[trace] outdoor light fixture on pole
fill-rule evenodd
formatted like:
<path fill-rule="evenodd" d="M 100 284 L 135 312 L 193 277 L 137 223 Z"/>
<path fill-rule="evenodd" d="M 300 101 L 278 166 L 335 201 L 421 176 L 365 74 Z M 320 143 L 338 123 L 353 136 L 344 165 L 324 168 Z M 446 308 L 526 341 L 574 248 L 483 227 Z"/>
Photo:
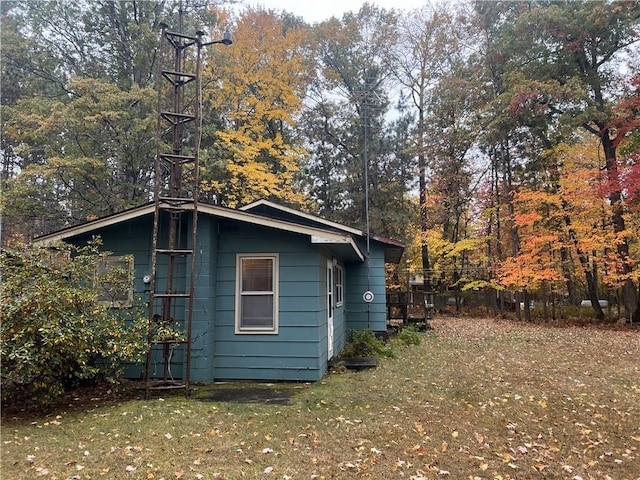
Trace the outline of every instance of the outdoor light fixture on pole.
<path fill-rule="evenodd" d="M 213 44 L 217 44 L 230 45 L 233 43 L 231 37 L 230 33 L 229 31 L 225 31 L 222 39 L 214 41 L 199 44 L 200 47 L 205 47 Z M 197 31 L 196 33 L 199 37 L 203 36 L 205 32 L 201 31 Z"/>

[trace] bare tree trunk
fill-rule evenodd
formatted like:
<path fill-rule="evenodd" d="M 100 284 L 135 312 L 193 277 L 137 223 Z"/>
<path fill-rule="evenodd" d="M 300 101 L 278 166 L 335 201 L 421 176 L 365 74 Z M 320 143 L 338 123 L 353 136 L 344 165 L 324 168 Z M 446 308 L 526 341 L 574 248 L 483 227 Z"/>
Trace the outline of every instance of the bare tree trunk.
<path fill-rule="evenodd" d="M 598 296 L 597 285 L 597 272 L 595 272 L 590 268 L 588 259 L 579 247 L 577 238 L 574 231 L 570 228 L 570 235 L 575 246 L 581 266 L 582 266 L 587 284 L 589 298 L 595 313 L 595 318 L 600 321 L 604 320 L 604 313 L 600 305 Z M 564 219 L 568 226 L 572 225 L 567 215 Z"/>
<path fill-rule="evenodd" d="M 561 262 L 562 268 L 562 273 L 565 280 L 565 285 L 567 289 L 568 296 L 570 304 L 575 306 L 579 305 L 580 300 L 579 300 L 575 283 L 573 279 L 572 273 L 572 269 L 570 263 L 570 258 L 568 249 L 565 246 L 560 249 Z"/>
<path fill-rule="evenodd" d="M 524 288 L 523 295 L 524 311 L 524 315 L 525 321 L 530 322 L 531 320 L 531 314 L 530 301 L 529 290 Z"/>
<path fill-rule="evenodd" d="M 515 211 L 513 203 L 513 195 L 512 174 L 510 154 L 507 146 L 504 141 L 500 146 L 500 151 L 503 169 L 503 181 L 504 197 L 507 202 L 507 208 L 509 219 L 513 218 Z M 514 258 L 517 256 L 520 248 L 518 231 L 513 221 L 511 220 L 510 223 L 511 245 L 512 249 L 511 253 Z M 522 318 L 520 306 L 521 295 L 521 291 L 515 291 L 515 310 L 517 319 L 521 320 Z"/>
<path fill-rule="evenodd" d="M 421 252 L 423 275 L 423 283 L 425 299 L 425 309 L 427 303 L 433 304 L 432 291 L 429 250 L 426 238 L 428 230 L 427 191 L 427 181 L 426 177 L 427 169 L 427 160 L 424 151 L 424 143 L 422 140 L 424 137 L 425 126 L 424 111 L 420 107 L 419 112 L 418 124 L 420 143 L 420 150 L 418 154 L 419 184 L 419 191 L 421 230 Z M 427 317 L 431 312 L 424 312 Z"/>
<path fill-rule="evenodd" d="M 602 146 L 606 160 L 606 168 L 609 184 L 612 188 L 609 194 L 609 199 L 613 210 L 612 217 L 613 228 L 615 233 L 619 233 L 624 232 L 626 227 L 623 213 L 622 198 L 617 161 L 617 156 L 616 147 L 612 139 L 610 129 L 599 123 Z M 634 283 L 630 278 L 624 281 L 623 290 L 623 297 L 628 317 L 633 322 L 640 321 L 640 296 Z M 628 274 L 632 272 L 632 268 L 629 256 L 629 246 L 626 238 L 621 242 L 617 244 L 617 255 L 620 261 L 621 274 Z"/>

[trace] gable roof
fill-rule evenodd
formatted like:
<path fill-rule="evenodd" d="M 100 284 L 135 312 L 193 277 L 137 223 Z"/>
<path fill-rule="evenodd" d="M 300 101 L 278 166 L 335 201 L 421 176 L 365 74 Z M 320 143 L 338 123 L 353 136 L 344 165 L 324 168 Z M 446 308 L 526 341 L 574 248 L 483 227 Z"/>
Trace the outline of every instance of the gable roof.
<path fill-rule="evenodd" d="M 310 226 L 316 226 L 322 228 L 334 229 L 338 231 L 346 232 L 360 236 L 365 234 L 360 230 L 353 228 L 303 212 L 270 201 L 265 199 L 261 199 L 239 208 L 239 209 L 246 212 L 250 212 L 275 218 L 286 219 L 290 220 L 294 219 L 298 223 L 304 223 Z"/>
<path fill-rule="evenodd" d="M 339 232 L 285 221 L 216 205 L 198 203 L 198 213 L 211 215 L 220 218 L 234 220 L 249 224 L 268 227 L 309 236 L 311 242 L 318 244 L 330 244 L 349 260 L 364 261 L 365 256 L 351 235 L 345 232 Z M 90 233 L 99 229 L 142 217 L 146 215 L 153 215 L 156 206 L 152 203 L 104 217 L 78 225 L 65 228 L 49 234 L 38 237 L 34 240 L 35 244 L 44 245 L 68 239 L 78 235 Z"/>
<path fill-rule="evenodd" d="M 303 223 L 307 225 L 339 232 L 343 232 L 360 237 L 367 238 L 366 232 L 331 221 L 278 204 L 265 199 L 261 199 L 239 208 L 243 211 L 255 213 L 298 223 Z M 405 245 L 398 241 L 381 236 L 371 234 L 369 238 L 384 245 L 385 255 L 385 262 L 398 264 L 404 251 Z"/>
<path fill-rule="evenodd" d="M 239 209 L 233 209 L 217 205 L 198 203 L 198 213 L 210 215 L 219 218 L 233 220 L 253 225 L 266 227 L 308 236 L 313 244 L 328 244 L 346 259 L 352 261 L 364 261 L 366 257 L 354 237 L 367 237 L 362 231 L 333 222 L 264 200 L 253 203 Z M 54 232 L 36 238 L 34 243 L 42 245 L 68 239 L 78 235 L 90 233 L 99 229 L 153 214 L 155 209 L 154 202 L 138 207 Z M 383 243 L 385 254 L 385 262 L 398 263 L 404 250 L 404 244 L 383 237 L 371 236 L 373 240 Z"/>

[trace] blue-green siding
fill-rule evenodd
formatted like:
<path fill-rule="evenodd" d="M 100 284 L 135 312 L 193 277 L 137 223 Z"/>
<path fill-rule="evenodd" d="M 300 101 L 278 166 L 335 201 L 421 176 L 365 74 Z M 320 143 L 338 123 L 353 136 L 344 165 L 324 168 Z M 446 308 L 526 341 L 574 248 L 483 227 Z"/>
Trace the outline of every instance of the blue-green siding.
<path fill-rule="evenodd" d="M 374 244 L 370 248 L 369 260 L 370 266 L 367 262 L 349 265 L 349 269 L 345 274 L 345 302 L 348 313 L 347 330 L 360 330 L 367 329 L 375 331 L 386 331 L 386 286 L 384 256 L 383 250 Z M 369 289 L 374 295 L 374 302 L 366 303 L 363 299 L 363 295 Z"/>
<path fill-rule="evenodd" d="M 99 236 L 102 242 L 101 251 L 108 251 L 117 256 L 128 255 L 134 255 L 134 297 L 147 300 L 148 294 L 147 286 L 143 283 L 143 276 L 150 273 L 151 249 L 151 233 L 153 226 L 153 215 L 139 218 L 134 222 L 125 222 L 98 230 L 90 233 L 76 236 L 71 243 L 81 246 L 85 245 L 95 236 Z M 144 371 L 144 365 L 128 365 L 125 370 L 125 375 L 129 378 L 142 378 Z"/>
<path fill-rule="evenodd" d="M 325 308 L 319 282 L 322 257 L 317 247 L 297 234 L 284 232 L 262 227 L 249 226 L 239 223 L 220 230 L 218 254 L 218 281 L 216 287 L 217 306 L 216 310 L 214 375 L 216 379 L 250 379 L 317 380 L 324 374 L 319 333 L 321 317 Z M 238 253 L 249 254 L 279 254 L 279 313 L 277 334 L 235 334 L 236 261 Z"/>
<path fill-rule="evenodd" d="M 346 262 L 332 251 L 331 245 L 312 244 L 309 236 L 201 214 L 198 220 L 198 236 L 195 248 L 196 274 L 192 329 L 191 381 L 208 382 L 233 379 L 314 381 L 322 378 L 327 369 L 327 262 L 333 260 L 344 268 L 344 304 L 334 308 L 334 356 L 345 346 L 348 329 L 386 330 L 384 251 L 381 246 L 374 244 L 370 250 L 370 268 L 366 262 Z M 279 314 L 277 334 L 235 334 L 236 261 L 238 254 L 279 254 Z M 149 290 L 142 278 L 150 272 L 153 214 L 116 224 L 91 233 L 102 237 L 104 249 L 116 255 L 133 255 L 135 264 L 135 293 L 145 301 Z M 186 291 L 190 258 L 186 257 L 177 262 L 178 287 Z M 176 378 L 183 378 L 185 365 L 183 352 L 174 352 L 171 374 Z M 166 257 L 158 256 L 157 281 L 161 283 L 167 281 Z M 152 359 L 152 374 L 162 375 L 162 351 L 157 348 Z M 186 318 L 186 303 L 177 303 L 176 318 L 183 322 Z M 143 366 L 132 366 L 126 370 L 130 377 L 142 377 Z M 368 288 L 375 294 L 375 301 L 369 305 L 363 301 L 362 295 Z M 183 245 L 187 245 L 191 226 L 183 225 L 181 230 Z M 84 235 L 73 237 L 74 243 L 84 244 L 91 236 Z"/>
<path fill-rule="evenodd" d="M 216 253 L 218 248 L 217 225 L 216 219 L 206 216 L 200 216 L 198 220 L 198 233 L 197 244 L 194 249 L 195 259 L 195 284 L 192 325 L 191 370 L 191 380 L 195 382 L 211 382 L 213 378 L 213 372 L 215 337 L 215 311 L 217 303 L 215 292 L 217 280 L 217 264 L 218 258 Z"/>

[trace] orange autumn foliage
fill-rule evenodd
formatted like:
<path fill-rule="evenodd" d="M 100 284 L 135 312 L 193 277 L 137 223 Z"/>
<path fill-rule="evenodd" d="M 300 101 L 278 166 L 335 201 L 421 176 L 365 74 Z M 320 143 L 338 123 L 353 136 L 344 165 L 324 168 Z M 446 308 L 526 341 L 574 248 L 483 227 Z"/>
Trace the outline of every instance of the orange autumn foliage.
<path fill-rule="evenodd" d="M 581 145 L 561 145 L 546 154 L 553 156 L 561 166 L 556 172 L 557 180 L 545 190 L 524 188 L 514 193 L 514 208 L 513 221 L 518 230 L 520 242 L 518 254 L 508 258 L 500 265 L 498 272 L 499 282 L 506 288 L 537 290 L 544 281 L 559 281 L 563 279 L 563 269 L 570 268 L 573 276 L 580 276 L 586 264 L 590 269 L 596 266 L 604 282 L 611 286 L 619 286 L 624 279 L 619 273 L 621 269 L 615 246 L 634 235 L 629 228 L 623 232 L 616 233 L 611 223 L 611 207 L 607 197 L 607 179 L 599 167 L 598 144 L 586 139 Z M 561 260 L 561 248 L 571 253 L 568 262 Z M 634 222 L 629 221 L 629 226 L 633 228 Z"/>

